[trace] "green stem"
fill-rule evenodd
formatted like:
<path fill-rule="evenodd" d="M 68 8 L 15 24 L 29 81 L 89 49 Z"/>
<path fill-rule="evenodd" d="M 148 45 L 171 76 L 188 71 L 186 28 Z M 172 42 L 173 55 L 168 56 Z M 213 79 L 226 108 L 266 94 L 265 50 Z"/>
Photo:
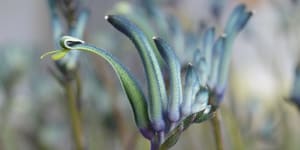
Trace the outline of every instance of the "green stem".
<path fill-rule="evenodd" d="M 65 83 L 65 91 L 66 93 L 69 110 L 70 116 L 70 120 L 71 122 L 73 135 L 76 148 L 76 150 L 82 150 L 84 149 L 83 146 L 81 125 L 80 116 L 76 102 L 76 98 L 74 94 L 74 92 L 72 86 L 72 81 L 71 83 L 70 81 Z"/>
<path fill-rule="evenodd" d="M 81 111 L 81 107 L 82 109 L 81 103 L 82 87 L 81 78 L 80 74 L 78 70 L 76 70 L 75 74 L 76 86 L 77 90 L 76 88 L 76 103 L 79 114 Z"/>
<path fill-rule="evenodd" d="M 154 150 L 159 150 L 159 143 L 158 142 L 154 140 L 155 141 L 151 141 L 151 148 L 149 149 Z"/>
<path fill-rule="evenodd" d="M 211 123 L 212 125 L 215 138 L 216 146 L 217 150 L 224 150 L 223 139 L 223 137 L 221 125 L 221 117 L 218 111 L 218 109 L 215 113 L 215 116 L 211 119 Z"/>
<path fill-rule="evenodd" d="M 237 119 L 236 113 L 232 113 L 231 111 L 227 110 L 226 109 L 226 114 L 223 115 L 225 120 L 224 122 L 227 122 L 226 126 L 227 126 L 230 133 L 230 137 L 232 142 L 231 144 L 235 144 L 232 147 L 232 149 L 237 150 L 245 150 L 246 148 L 245 149 L 244 139 L 241 134 L 240 127 L 240 125 Z M 249 143 L 249 141 L 246 142 Z M 227 116 L 224 116 L 225 115 Z"/>

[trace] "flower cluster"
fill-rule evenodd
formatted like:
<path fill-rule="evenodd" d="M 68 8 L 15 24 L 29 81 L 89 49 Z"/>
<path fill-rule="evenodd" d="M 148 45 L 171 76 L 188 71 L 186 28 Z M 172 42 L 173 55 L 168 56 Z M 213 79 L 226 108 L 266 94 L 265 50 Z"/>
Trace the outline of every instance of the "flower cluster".
<path fill-rule="evenodd" d="M 199 123 L 212 117 L 222 98 L 225 88 L 228 71 L 232 43 L 236 36 L 245 26 L 253 12 L 246 11 L 245 5 L 238 5 L 231 15 L 225 28 L 224 34 L 216 39 L 215 30 L 212 28 L 206 31 L 201 41 L 201 47 L 195 51 L 193 60 L 186 69 L 183 76 L 181 63 L 172 46 L 167 42 L 161 38 L 157 37 L 149 38 L 140 28 L 125 17 L 120 15 L 111 15 L 105 16 L 105 19 L 113 26 L 129 38 L 135 46 L 141 58 L 146 75 L 148 95 L 144 92 L 134 76 L 115 57 L 105 50 L 89 45 L 78 39 L 68 36 L 63 37 L 60 42 L 62 50 L 53 51 L 46 54 L 46 55 L 54 53 L 52 58 L 56 60 L 63 58 L 70 50 L 76 50 L 90 52 L 98 55 L 110 63 L 118 76 L 131 105 L 133 111 L 136 124 L 145 138 L 150 139 L 152 149 L 164 148 L 168 148 L 175 144 L 181 133 L 193 123 Z M 162 66 L 166 66 L 169 82 L 166 82 L 162 73 Z"/>

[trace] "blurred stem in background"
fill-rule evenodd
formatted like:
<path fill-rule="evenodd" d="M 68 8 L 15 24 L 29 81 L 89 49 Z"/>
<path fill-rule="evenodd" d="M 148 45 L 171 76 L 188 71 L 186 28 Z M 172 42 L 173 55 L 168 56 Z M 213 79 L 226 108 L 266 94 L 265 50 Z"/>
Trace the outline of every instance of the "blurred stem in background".
<path fill-rule="evenodd" d="M 244 139 L 241 135 L 240 126 L 241 128 L 240 122 L 239 124 L 237 117 L 235 112 L 234 114 L 231 110 L 225 109 L 221 109 L 224 119 L 224 123 L 227 128 L 228 126 L 228 130 L 232 145 L 232 149 L 235 150 L 244 150 L 245 148 L 244 142 L 243 144 Z"/>
<path fill-rule="evenodd" d="M 59 81 L 64 88 L 67 99 L 68 109 L 69 107 L 70 122 L 72 127 L 73 137 L 74 142 L 77 150 L 84 150 L 83 136 L 81 124 L 81 118 L 80 111 L 81 103 L 80 105 L 81 93 L 81 80 L 79 70 L 79 59 L 78 61 L 79 52 L 77 51 L 72 52 L 74 53 L 70 53 L 63 59 L 55 62 L 58 72 L 52 71 L 53 76 Z M 49 4 L 52 21 L 53 33 L 53 39 L 56 43 L 61 36 L 65 34 L 75 36 L 73 37 L 83 38 L 84 31 L 88 16 L 88 11 L 82 8 L 81 0 L 64 0 L 60 1 L 56 0 L 48 0 Z M 59 45 L 55 44 L 57 49 L 61 49 Z"/>
<path fill-rule="evenodd" d="M 77 98 L 75 102 L 76 102 L 76 106 L 77 106 L 79 111 L 81 111 L 81 104 L 80 99 L 82 95 L 82 89 L 81 76 L 79 71 L 76 71 L 75 74 L 76 88 L 76 98 Z"/>
<path fill-rule="evenodd" d="M 10 114 L 12 109 L 13 101 L 13 85 L 9 85 L 5 87 L 4 88 L 5 100 L 1 110 L 1 119 L 0 126 L 2 130 L 1 132 L 0 149 L 7 149 L 12 150 L 16 149 L 12 142 L 14 141 L 12 130 L 10 124 L 9 126 Z"/>
<path fill-rule="evenodd" d="M 74 138 L 77 150 L 83 150 L 83 140 L 81 124 L 80 115 L 76 102 L 76 98 L 74 90 L 72 84 L 72 82 L 69 82 L 65 83 L 65 91 L 67 96 L 67 100 L 69 108 L 69 110 L 71 121 L 73 133 Z"/>
<path fill-rule="evenodd" d="M 10 120 L 14 102 L 15 94 L 16 94 L 14 90 L 19 83 L 21 78 L 22 78 L 27 70 L 29 57 L 31 56 L 31 53 L 27 53 L 27 55 L 23 55 L 24 49 L 10 47 L 7 49 L 2 49 L 0 56 L 1 63 L 0 68 L 0 86 L 3 91 L 4 95 L 0 110 L 0 149 L 6 149 L 13 150 L 17 149 L 17 146 L 13 128 L 14 128 Z"/>
<path fill-rule="evenodd" d="M 214 117 L 210 119 L 212 126 L 214 135 L 216 143 L 216 146 L 217 150 L 224 150 L 223 132 L 222 129 L 221 121 L 220 110 L 216 110 L 215 113 Z"/>
<path fill-rule="evenodd" d="M 291 133 L 288 120 L 287 121 L 288 115 L 288 114 L 285 108 L 286 108 L 284 104 L 280 103 L 278 104 L 282 104 L 278 106 L 280 111 L 278 111 L 282 114 L 280 114 L 282 126 L 283 126 L 283 140 L 281 145 L 282 149 L 292 149 L 292 144 L 291 144 L 293 141 L 293 135 Z"/>

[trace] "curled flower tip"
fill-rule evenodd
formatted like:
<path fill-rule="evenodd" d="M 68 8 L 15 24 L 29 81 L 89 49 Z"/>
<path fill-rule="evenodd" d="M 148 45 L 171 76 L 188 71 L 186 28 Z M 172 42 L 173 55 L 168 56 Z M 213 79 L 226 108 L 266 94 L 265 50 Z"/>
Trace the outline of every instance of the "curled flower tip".
<path fill-rule="evenodd" d="M 79 44 L 83 44 L 85 43 L 84 41 L 74 37 L 70 36 L 63 36 L 60 40 L 60 44 L 63 49 L 72 49 L 72 46 Z"/>
<path fill-rule="evenodd" d="M 62 48 L 61 50 L 56 50 L 48 52 L 44 54 L 39 58 L 42 59 L 46 56 L 51 55 L 53 55 L 50 57 L 54 60 L 58 60 L 63 58 L 72 48 L 72 46 L 79 44 L 84 44 L 84 41 L 80 40 L 80 39 L 69 36 L 63 36 L 60 41 L 60 44 Z"/>

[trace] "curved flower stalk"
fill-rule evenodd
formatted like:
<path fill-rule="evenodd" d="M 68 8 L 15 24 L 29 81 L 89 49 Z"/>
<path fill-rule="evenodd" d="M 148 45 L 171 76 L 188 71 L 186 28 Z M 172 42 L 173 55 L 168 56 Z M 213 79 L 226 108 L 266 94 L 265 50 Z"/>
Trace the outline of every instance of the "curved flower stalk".
<path fill-rule="evenodd" d="M 136 123 L 138 127 L 146 138 L 152 138 L 152 135 L 153 136 L 149 130 L 151 130 L 147 113 L 146 100 L 144 95 L 139 85 L 135 79 L 135 78 L 117 59 L 108 52 L 102 49 L 99 49 L 94 47 L 90 45 L 84 44 L 84 41 L 68 36 L 63 36 L 60 43 L 63 49 L 49 52 L 41 56 L 41 60 L 45 56 L 53 53 L 52 58 L 53 60 L 57 60 L 62 59 L 65 55 L 66 57 L 67 53 L 75 49 L 81 51 L 89 52 L 98 55 L 103 58 L 108 62 L 109 62 L 116 72 L 120 80 L 129 100 L 132 107 L 135 118 Z"/>

